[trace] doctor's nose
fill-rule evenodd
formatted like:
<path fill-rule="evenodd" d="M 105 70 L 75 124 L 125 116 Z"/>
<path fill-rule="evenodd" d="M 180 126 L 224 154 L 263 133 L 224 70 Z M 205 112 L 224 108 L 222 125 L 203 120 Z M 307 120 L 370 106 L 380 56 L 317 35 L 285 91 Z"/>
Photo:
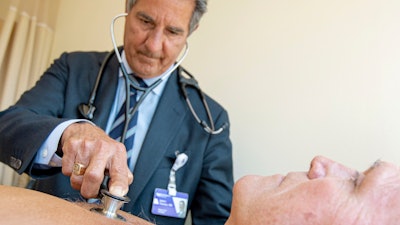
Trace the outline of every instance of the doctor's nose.
<path fill-rule="evenodd" d="M 147 38 L 145 42 L 145 45 L 148 50 L 153 53 L 156 53 L 161 51 L 163 47 L 164 42 L 164 38 L 163 33 L 161 30 L 155 29 L 148 33 Z"/>

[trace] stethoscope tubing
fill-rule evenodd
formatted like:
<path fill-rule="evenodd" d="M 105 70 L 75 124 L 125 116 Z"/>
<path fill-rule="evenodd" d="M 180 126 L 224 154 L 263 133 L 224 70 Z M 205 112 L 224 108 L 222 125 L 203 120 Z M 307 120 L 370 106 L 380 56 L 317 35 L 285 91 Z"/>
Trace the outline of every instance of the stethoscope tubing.
<path fill-rule="evenodd" d="M 189 49 L 187 41 L 185 44 L 185 49 L 182 55 L 176 63 L 166 71 L 162 77 L 148 87 L 141 87 L 138 81 L 131 75 L 129 75 L 122 61 L 122 58 L 115 40 L 114 29 L 114 22 L 119 18 L 127 15 L 127 13 L 123 13 L 114 17 L 111 24 L 111 37 L 114 50 L 109 53 L 105 58 L 99 70 L 95 84 L 90 96 L 87 104 L 82 103 L 78 107 L 78 109 L 83 116 L 87 119 L 92 120 L 96 108 L 94 104 L 98 87 L 99 87 L 104 69 L 115 53 L 124 79 L 126 95 L 125 121 L 123 132 L 121 136 L 120 142 L 124 142 L 126 136 L 129 123 L 146 97 L 164 80 L 174 71 L 178 69 L 179 82 L 185 99 L 190 110 L 194 118 L 203 128 L 208 134 L 219 134 L 229 125 L 226 121 L 219 129 L 215 129 L 214 122 L 205 96 L 194 77 L 180 65 L 187 55 Z M 197 91 L 200 96 L 209 120 L 211 126 L 208 126 L 207 121 L 201 120 L 195 111 L 190 101 L 188 94 L 186 90 L 186 86 L 192 86 Z M 142 91 L 143 93 L 139 98 L 133 109 L 130 109 L 130 85 L 137 91 Z M 185 73 L 189 78 L 184 77 L 181 73 Z"/>
<path fill-rule="evenodd" d="M 114 25 L 116 20 L 121 17 L 125 17 L 129 14 L 125 13 L 121 13 L 114 17 L 111 24 L 110 29 L 111 36 L 113 47 L 123 75 L 125 83 L 126 100 L 125 109 L 125 122 L 123 131 L 121 137 L 121 142 L 125 140 L 130 121 L 138 110 L 139 107 L 147 96 L 151 93 L 151 91 L 155 88 L 175 70 L 176 70 L 186 57 L 189 51 L 189 47 L 187 41 L 185 44 L 185 48 L 184 52 L 180 58 L 176 62 L 164 75 L 155 82 L 148 87 L 141 87 L 138 82 L 134 77 L 129 75 L 122 61 L 122 58 L 117 45 L 114 32 Z M 140 97 L 133 109 L 130 109 L 130 86 L 132 86 L 136 91 L 140 91 L 144 92 Z"/>

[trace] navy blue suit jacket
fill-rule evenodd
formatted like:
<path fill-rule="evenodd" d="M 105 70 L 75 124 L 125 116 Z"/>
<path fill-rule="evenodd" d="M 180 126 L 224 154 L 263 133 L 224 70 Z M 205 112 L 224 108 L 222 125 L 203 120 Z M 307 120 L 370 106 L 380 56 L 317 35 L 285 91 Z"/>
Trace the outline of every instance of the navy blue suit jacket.
<path fill-rule="evenodd" d="M 154 215 L 150 213 L 155 188 L 167 188 L 170 170 L 176 157 L 175 151 L 187 153 L 188 157 L 186 165 L 177 171 L 177 191 L 189 193 L 189 206 L 192 212 L 193 224 L 211 225 L 216 224 L 224 224 L 230 212 L 233 182 L 232 167 L 232 150 L 228 125 L 222 133 L 215 135 L 208 134 L 194 119 L 184 99 L 179 86 L 178 75 L 176 70 L 170 77 L 161 97 L 142 147 L 135 170 L 133 171 L 134 179 L 128 194 L 131 200 L 128 204 L 124 206 L 124 210 L 158 224 L 184 224 L 184 220 Z M 76 52 L 62 54 L 44 74 L 32 89 L 24 93 L 18 102 L 7 110 L 0 113 L 0 160 L 13 168 L 20 173 L 25 172 L 37 178 L 34 189 L 64 198 L 75 200 L 80 194 L 70 187 L 69 178 L 61 174 L 59 169 L 47 170 L 37 170 L 32 168 L 32 162 L 40 146 L 57 125 L 69 119 L 82 118 L 77 107 L 82 103 L 87 103 L 91 92 L 94 86 L 100 66 L 107 53 L 103 52 Z M 115 95 L 119 67 L 115 56 L 113 56 L 104 71 L 94 104 L 97 108 L 92 121 L 102 129 L 106 126 Z M 207 96 L 208 103 L 217 128 L 229 123 L 227 112 L 216 102 Z M 194 90 L 189 90 L 190 98 L 194 107 L 200 118 L 206 120 L 207 116 L 199 97 Z"/>

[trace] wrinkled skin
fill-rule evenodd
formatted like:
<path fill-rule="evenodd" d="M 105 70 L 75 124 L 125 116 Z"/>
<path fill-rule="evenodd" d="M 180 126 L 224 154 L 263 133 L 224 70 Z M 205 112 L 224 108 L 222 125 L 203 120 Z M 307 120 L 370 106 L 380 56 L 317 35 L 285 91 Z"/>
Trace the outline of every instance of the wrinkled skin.
<path fill-rule="evenodd" d="M 129 65 L 136 75 L 142 78 L 149 78 L 161 75 L 164 72 L 173 64 L 185 45 L 189 32 L 189 24 L 195 5 L 194 1 L 188 0 L 171 0 L 167 1 L 161 0 L 138 0 L 129 13 L 126 19 L 124 41 L 124 48 Z"/>
<path fill-rule="evenodd" d="M 285 176 L 277 175 L 265 177 L 259 176 L 247 176 L 240 179 L 235 185 L 231 215 L 225 225 L 262 225 L 304 225 L 392 225 L 399 224 L 400 218 L 400 168 L 387 162 L 378 161 L 370 168 L 364 172 L 360 173 L 324 157 L 318 156 L 313 159 L 308 172 L 296 172 L 290 173 Z"/>

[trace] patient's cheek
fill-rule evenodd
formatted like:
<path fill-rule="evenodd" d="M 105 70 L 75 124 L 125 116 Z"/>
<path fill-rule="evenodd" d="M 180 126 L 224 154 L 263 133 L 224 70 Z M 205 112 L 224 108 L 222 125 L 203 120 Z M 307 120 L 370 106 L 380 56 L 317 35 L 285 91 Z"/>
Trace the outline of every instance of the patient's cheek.
<path fill-rule="evenodd" d="M 265 199 L 270 201 L 265 201 L 254 207 L 255 210 L 259 210 L 259 214 L 254 215 L 256 223 L 243 223 L 246 224 L 281 225 L 288 224 L 289 220 L 290 222 L 296 221 L 295 225 L 321 225 L 320 221 L 318 221 L 318 212 L 316 208 L 311 205 L 307 203 L 307 200 L 303 199 L 299 196 L 294 196 L 290 195 L 284 196 L 278 196 L 278 195 L 273 198 Z"/>
<path fill-rule="evenodd" d="M 253 176 L 249 175 L 241 178 L 235 183 L 233 197 L 242 204 L 247 204 L 252 205 L 256 201 L 265 196 L 268 196 L 277 191 L 279 185 L 282 181 L 284 177 L 281 175 L 276 175 L 267 177 L 261 176 Z"/>
<path fill-rule="evenodd" d="M 280 224 L 285 224 L 285 219 L 290 218 L 297 221 L 296 225 L 316 225 L 327 224 L 335 218 L 335 214 L 348 199 L 350 187 L 347 183 L 343 183 L 337 179 L 318 179 L 302 183 L 283 193 L 280 193 L 273 196 L 269 196 L 269 208 L 273 209 L 270 216 L 274 217 L 274 220 L 282 220 Z"/>

